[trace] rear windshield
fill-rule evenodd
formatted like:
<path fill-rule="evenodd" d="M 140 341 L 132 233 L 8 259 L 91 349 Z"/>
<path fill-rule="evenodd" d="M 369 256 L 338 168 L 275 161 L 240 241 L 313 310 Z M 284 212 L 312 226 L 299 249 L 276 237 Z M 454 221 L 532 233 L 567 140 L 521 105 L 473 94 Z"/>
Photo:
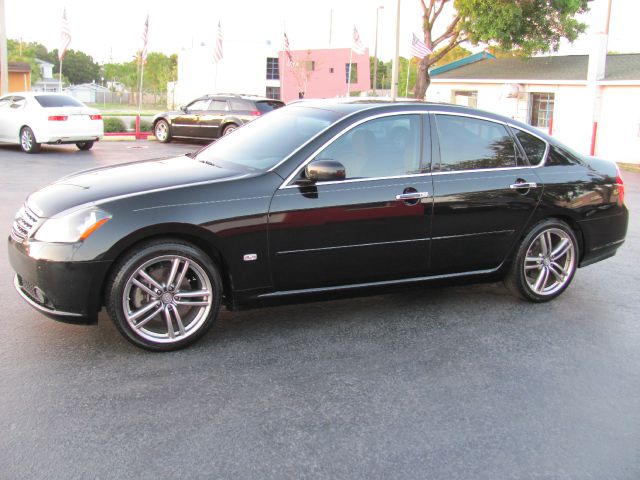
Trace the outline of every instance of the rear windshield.
<path fill-rule="evenodd" d="M 265 113 L 281 107 L 284 106 L 284 103 L 279 101 L 272 101 L 266 100 L 264 101 L 259 101 L 255 102 L 257 108 L 261 113 Z"/>
<path fill-rule="evenodd" d="M 64 95 L 36 95 L 35 98 L 39 104 L 43 107 L 47 108 L 58 107 L 83 107 L 84 105 L 80 102 L 71 97 Z"/>

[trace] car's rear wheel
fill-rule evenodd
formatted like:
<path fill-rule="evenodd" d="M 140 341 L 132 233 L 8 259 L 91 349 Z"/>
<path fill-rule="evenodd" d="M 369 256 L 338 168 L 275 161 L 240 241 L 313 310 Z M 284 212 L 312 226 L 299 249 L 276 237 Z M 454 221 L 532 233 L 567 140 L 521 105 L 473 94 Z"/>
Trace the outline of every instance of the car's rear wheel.
<path fill-rule="evenodd" d="M 233 123 L 230 123 L 224 127 L 222 135 L 225 136 L 231 133 L 239 128 L 239 126 Z"/>
<path fill-rule="evenodd" d="M 20 145 L 23 151 L 27 153 L 37 153 L 41 149 L 41 144 L 36 142 L 35 135 L 30 127 L 25 126 L 21 129 L 20 134 Z"/>
<path fill-rule="evenodd" d="M 108 311 L 117 328 L 129 341 L 142 348 L 159 351 L 175 350 L 189 345 L 204 335 L 214 322 L 220 308 L 222 285 L 218 270 L 205 253 L 190 244 L 173 240 L 151 242 L 137 247 L 122 259 L 115 268 L 108 289 L 106 302 Z"/>
<path fill-rule="evenodd" d="M 94 141 L 86 141 L 84 142 L 80 142 L 76 143 L 77 148 L 82 151 L 86 151 L 91 149 L 94 145 Z"/>
<path fill-rule="evenodd" d="M 525 237 L 518 250 L 505 280 L 506 285 L 515 293 L 532 302 L 546 302 L 560 295 L 570 284 L 577 268 L 578 256 L 578 244 L 574 231 L 565 223 L 556 219 L 547 219 L 534 226 Z"/>
<path fill-rule="evenodd" d="M 156 122 L 154 129 L 154 135 L 159 142 L 163 143 L 167 143 L 171 141 L 171 137 L 170 126 L 166 120 L 160 120 Z"/>

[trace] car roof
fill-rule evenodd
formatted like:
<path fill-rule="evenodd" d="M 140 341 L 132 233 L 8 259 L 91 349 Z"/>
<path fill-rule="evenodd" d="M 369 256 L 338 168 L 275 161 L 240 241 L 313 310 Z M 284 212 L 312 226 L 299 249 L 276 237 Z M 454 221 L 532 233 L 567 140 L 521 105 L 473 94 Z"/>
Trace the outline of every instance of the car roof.
<path fill-rule="evenodd" d="M 514 119 L 487 111 L 465 106 L 438 102 L 430 102 L 413 99 L 400 99 L 393 101 L 389 98 L 342 98 L 329 99 L 308 99 L 296 100 L 287 104 L 286 106 L 314 108 L 332 111 L 336 113 L 342 118 L 366 111 L 370 114 L 377 112 L 391 112 L 405 110 L 440 112 L 446 112 L 479 117 L 506 123 L 531 133 L 550 142 L 555 143 L 553 139 L 544 132 L 531 126 Z"/>

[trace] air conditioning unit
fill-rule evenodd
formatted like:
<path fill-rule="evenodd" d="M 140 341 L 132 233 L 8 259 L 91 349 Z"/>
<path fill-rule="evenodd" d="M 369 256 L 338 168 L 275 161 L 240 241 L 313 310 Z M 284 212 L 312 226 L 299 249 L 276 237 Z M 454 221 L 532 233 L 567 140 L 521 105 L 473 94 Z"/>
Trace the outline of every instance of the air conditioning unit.
<path fill-rule="evenodd" d="M 522 84 L 508 83 L 504 83 L 502 90 L 501 97 L 506 98 L 517 98 L 519 94 L 523 92 L 524 88 Z"/>

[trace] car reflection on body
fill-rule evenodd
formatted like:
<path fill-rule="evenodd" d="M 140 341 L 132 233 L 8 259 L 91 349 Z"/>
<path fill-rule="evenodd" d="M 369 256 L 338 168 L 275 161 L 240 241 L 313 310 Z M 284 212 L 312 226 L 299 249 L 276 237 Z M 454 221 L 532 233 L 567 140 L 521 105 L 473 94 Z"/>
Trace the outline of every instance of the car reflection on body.
<path fill-rule="evenodd" d="M 103 138 L 103 121 L 100 112 L 67 95 L 53 93 L 35 92 L 20 92 L 6 95 L 0 98 L 0 142 L 15 144 L 19 144 L 23 151 L 27 153 L 35 153 L 39 151 L 42 144 L 74 144 L 81 150 L 88 150 L 92 148 L 95 142 Z"/>
<path fill-rule="evenodd" d="M 628 218 L 622 179 L 615 163 L 582 156 L 527 125 L 500 116 L 464 107 L 425 103 L 311 101 L 280 108 L 193 155 L 91 170 L 66 177 L 30 195 L 17 215 L 8 244 L 18 292 L 30 305 L 57 320 L 92 323 L 103 305 L 124 337 L 138 346 L 154 350 L 175 350 L 199 339 L 213 323 L 221 306 L 235 308 L 340 291 L 364 292 L 441 279 L 502 279 L 513 292 L 532 302 L 546 302 L 560 295 L 570 283 L 577 269 L 612 256 L 625 239 Z"/>

